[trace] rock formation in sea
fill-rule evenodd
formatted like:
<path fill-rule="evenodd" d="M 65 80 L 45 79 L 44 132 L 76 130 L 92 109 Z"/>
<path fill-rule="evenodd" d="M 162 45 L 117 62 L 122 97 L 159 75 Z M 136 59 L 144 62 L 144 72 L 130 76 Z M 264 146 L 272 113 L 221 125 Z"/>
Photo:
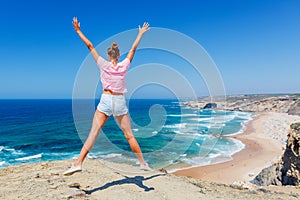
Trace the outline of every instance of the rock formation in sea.
<path fill-rule="evenodd" d="M 217 108 L 217 104 L 215 103 L 208 103 L 202 108 L 205 109 L 213 109 Z"/>
<path fill-rule="evenodd" d="M 252 183 L 263 186 L 266 185 L 293 185 L 297 186 L 300 185 L 300 123 L 294 123 L 290 125 L 290 129 L 288 134 L 288 138 L 285 150 L 280 161 L 267 168 L 263 169 L 255 178 Z"/>

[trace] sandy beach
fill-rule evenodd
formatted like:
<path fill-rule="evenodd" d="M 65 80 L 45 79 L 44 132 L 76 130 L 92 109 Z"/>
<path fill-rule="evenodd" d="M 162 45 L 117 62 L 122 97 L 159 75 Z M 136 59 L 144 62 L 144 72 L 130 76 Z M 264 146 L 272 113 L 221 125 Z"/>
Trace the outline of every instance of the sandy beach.
<path fill-rule="evenodd" d="M 268 112 L 266 113 L 260 113 L 251 121 L 247 125 L 245 131 L 241 134 L 230 137 L 236 139 L 237 139 L 243 142 L 246 146 L 243 150 L 233 155 L 233 159 L 230 161 L 222 163 L 205 166 L 196 167 L 188 169 L 180 170 L 173 173 L 176 175 L 193 177 L 208 181 L 229 184 L 236 182 L 247 182 L 251 180 L 264 168 L 279 160 L 283 152 L 283 148 L 285 147 L 285 142 L 290 124 L 294 122 L 300 121 L 300 116 L 289 115 L 285 113 L 278 113 Z"/>

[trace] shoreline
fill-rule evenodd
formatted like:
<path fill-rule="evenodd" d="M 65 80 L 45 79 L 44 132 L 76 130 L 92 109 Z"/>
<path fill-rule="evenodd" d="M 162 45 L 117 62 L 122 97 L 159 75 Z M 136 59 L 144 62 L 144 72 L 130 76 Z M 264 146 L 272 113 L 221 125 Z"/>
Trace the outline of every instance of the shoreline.
<path fill-rule="evenodd" d="M 246 145 L 244 149 L 232 155 L 232 160 L 208 165 L 188 168 L 175 171 L 172 174 L 179 176 L 186 176 L 207 181 L 227 184 L 231 184 L 235 182 L 248 182 L 253 179 L 261 170 L 275 162 L 278 162 L 283 152 L 285 145 L 282 141 L 283 138 L 287 136 L 289 125 L 292 121 L 300 121 L 300 117 L 298 116 L 287 115 L 286 113 L 278 113 L 269 112 L 265 113 L 258 113 L 251 121 L 246 124 L 246 127 L 243 133 L 237 135 L 227 136 L 226 137 L 239 140 Z M 277 123 L 274 126 L 273 123 Z"/>

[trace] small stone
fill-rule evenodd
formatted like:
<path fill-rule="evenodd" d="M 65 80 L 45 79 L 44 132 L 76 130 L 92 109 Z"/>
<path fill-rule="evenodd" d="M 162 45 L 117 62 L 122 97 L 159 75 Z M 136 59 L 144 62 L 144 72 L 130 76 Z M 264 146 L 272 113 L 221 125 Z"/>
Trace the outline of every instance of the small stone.
<path fill-rule="evenodd" d="M 229 186 L 232 187 L 232 188 L 242 190 L 249 189 L 249 186 L 244 182 L 235 182 Z"/>
<path fill-rule="evenodd" d="M 253 190 L 251 190 L 250 189 L 249 194 L 257 194 L 257 191 Z"/>
<path fill-rule="evenodd" d="M 81 186 L 80 183 L 73 183 L 68 185 L 70 187 L 80 188 L 79 187 Z"/>
<path fill-rule="evenodd" d="M 271 192 L 265 188 L 261 187 L 256 190 L 264 193 Z"/>
<path fill-rule="evenodd" d="M 81 190 L 78 190 L 70 192 L 67 196 L 67 199 L 71 199 L 75 197 L 85 197 L 86 195 L 87 194 L 83 191 Z"/>
<path fill-rule="evenodd" d="M 168 173 L 166 169 L 162 168 L 158 171 L 165 173 L 166 175 Z"/>
<path fill-rule="evenodd" d="M 58 187 L 58 185 L 49 187 L 51 189 L 57 189 Z"/>
<path fill-rule="evenodd" d="M 295 193 L 291 193 L 290 196 L 298 198 L 296 197 L 299 197 L 299 194 Z"/>
<path fill-rule="evenodd" d="M 248 177 L 251 177 L 256 176 L 254 175 L 256 174 L 252 173 L 247 174 L 250 176 Z"/>

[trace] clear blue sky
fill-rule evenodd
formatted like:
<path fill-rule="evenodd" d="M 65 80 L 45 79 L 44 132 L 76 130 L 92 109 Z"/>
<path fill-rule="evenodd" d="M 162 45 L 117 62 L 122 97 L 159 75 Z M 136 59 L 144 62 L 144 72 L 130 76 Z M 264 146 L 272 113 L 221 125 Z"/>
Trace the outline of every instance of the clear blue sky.
<path fill-rule="evenodd" d="M 89 52 L 73 30 L 71 22 L 73 16 L 79 17 L 83 31 L 94 44 L 97 44 L 113 35 L 123 31 L 137 27 L 137 25 L 147 21 L 154 27 L 162 27 L 172 29 L 183 33 L 191 37 L 203 46 L 215 62 L 222 76 L 227 94 L 256 93 L 300 93 L 300 0 L 223 0 L 165 1 L 159 0 L 143 1 L 61 1 L 55 0 L 37 1 L 29 0 L 25 1 L 9 0 L 1 2 L 0 13 L 0 98 L 71 98 L 73 86 L 77 71 Z"/>

